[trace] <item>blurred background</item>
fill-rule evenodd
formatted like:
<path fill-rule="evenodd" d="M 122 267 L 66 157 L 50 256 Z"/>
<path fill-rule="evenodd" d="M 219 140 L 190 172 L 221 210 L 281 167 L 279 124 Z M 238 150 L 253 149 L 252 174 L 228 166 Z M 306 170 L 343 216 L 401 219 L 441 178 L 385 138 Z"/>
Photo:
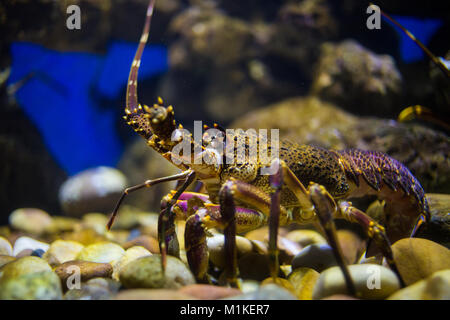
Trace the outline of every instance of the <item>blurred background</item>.
<path fill-rule="evenodd" d="M 397 28 L 382 18 L 381 29 L 370 30 L 366 27 L 368 2 L 356 0 L 226 0 L 157 0 L 149 38 L 141 63 L 138 90 L 140 103 L 153 104 L 160 95 L 167 104 L 173 104 L 178 121 L 190 130 L 195 119 L 232 128 L 279 128 L 281 137 L 302 143 L 338 149 L 355 147 L 383 151 L 404 163 L 421 182 L 426 192 L 450 193 L 449 137 L 446 128 L 422 121 L 396 122 L 399 112 L 410 105 L 423 105 L 444 122 L 449 118 L 449 82 L 414 43 Z M 148 147 L 122 120 L 128 74 L 144 23 L 148 0 L 57 1 L 45 0 L 5 0 L 0 4 L 0 223 L 5 224 L 11 211 L 23 207 L 40 208 L 54 215 L 64 214 L 75 216 L 94 211 L 110 212 L 123 189 L 127 186 L 177 172 L 170 164 Z M 437 56 L 449 58 L 448 43 L 450 12 L 445 1 L 386 1 L 375 2 L 385 11 L 393 16 L 419 39 Z M 157 211 L 162 196 L 172 187 L 167 185 L 131 195 L 126 202 L 147 210 Z M 77 4 L 81 11 L 81 30 L 69 30 L 66 26 L 67 6 Z"/>

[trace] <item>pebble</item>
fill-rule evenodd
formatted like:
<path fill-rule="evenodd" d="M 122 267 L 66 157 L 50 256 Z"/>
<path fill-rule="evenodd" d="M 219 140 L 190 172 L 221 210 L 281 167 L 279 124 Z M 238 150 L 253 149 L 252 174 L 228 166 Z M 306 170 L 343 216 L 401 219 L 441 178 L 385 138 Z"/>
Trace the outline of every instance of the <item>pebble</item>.
<path fill-rule="evenodd" d="M 133 246 L 135 247 L 128 248 L 125 252 L 125 253 L 118 262 L 114 266 L 113 275 L 112 273 L 112 278 L 118 281 L 120 272 L 123 268 L 125 266 L 132 261 L 142 257 L 149 256 L 153 254 L 145 248 L 141 246 Z"/>
<path fill-rule="evenodd" d="M 102 213 L 92 212 L 90 213 L 84 214 L 81 221 L 82 227 L 86 229 L 91 229 L 95 231 L 97 233 L 102 235 L 106 233 L 107 231 L 106 227 L 109 220 L 108 216 Z"/>
<path fill-rule="evenodd" d="M 272 283 L 261 286 L 255 291 L 248 292 L 243 294 L 231 297 L 226 298 L 226 300 L 296 300 L 296 297 L 288 290 L 275 284 Z"/>
<path fill-rule="evenodd" d="M 3 266 L 1 270 L 1 279 L 9 278 L 13 278 L 32 273 L 43 272 L 48 271 L 52 271 L 50 265 L 44 260 L 38 257 L 31 256 L 27 256 L 13 261 Z"/>
<path fill-rule="evenodd" d="M 46 233 L 51 234 L 58 234 L 60 233 L 73 231 L 81 224 L 81 220 L 69 217 L 57 216 L 53 216 L 52 219 L 51 224 L 47 226 L 46 231 Z"/>
<path fill-rule="evenodd" d="M 109 212 L 111 209 L 111 203 L 115 203 L 119 198 L 123 191 L 127 186 L 127 181 L 125 176 L 117 169 L 109 167 L 102 166 L 85 170 L 67 179 L 62 185 L 59 192 L 59 200 L 64 211 L 70 216 L 75 217 L 79 217 L 88 212 Z"/>
<path fill-rule="evenodd" d="M 215 234 L 211 237 L 208 237 L 207 240 L 208 249 L 210 261 L 216 266 L 223 268 L 225 267 L 224 237 L 224 234 Z M 244 255 L 253 251 L 253 246 L 252 242 L 248 239 L 240 236 L 236 236 L 236 240 L 237 254 L 238 259 Z"/>
<path fill-rule="evenodd" d="M 298 268 L 289 275 L 288 279 L 292 285 L 294 289 L 296 295 L 299 300 L 312 300 L 314 287 L 320 275 L 318 272 L 313 269 L 309 268 Z"/>
<path fill-rule="evenodd" d="M 54 270 L 61 280 L 62 284 L 65 289 L 72 287 L 77 279 L 81 282 L 84 282 L 90 279 L 100 277 L 104 277 L 108 278 L 112 276 L 113 269 L 110 263 L 98 263 L 86 261 L 81 261 L 77 260 L 75 261 L 69 261 L 57 266 Z M 71 281 L 70 283 L 67 281 Z"/>
<path fill-rule="evenodd" d="M 0 255 L 6 255 L 10 256 L 13 255 L 13 250 L 11 245 L 9 241 L 5 238 L 0 236 Z"/>
<path fill-rule="evenodd" d="M 55 265 L 67 262 L 68 261 L 75 260 L 78 255 L 84 247 L 81 243 L 75 241 L 61 240 L 56 240 L 50 244 L 50 246 L 43 256 L 44 259 L 51 265 Z"/>
<path fill-rule="evenodd" d="M 196 298 L 177 291 L 173 289 L 129 289 L 121 291 L 115 296 L 115 300 L 196 300 Z"/>
<path fill-rule="evenodd" d="M 32 251 L 39 249 L 42 249 L 44 252 L 48 250 L 49 246 L 49 244 L 36 240 L 26 236 L 22 236 L 15 241 L 13 248 L 13 255 L 15 256 L 22 251 L 26 249 L 30 249 Z"/>
<path fill-rule="evenodd" d="M 111 279 L 105 278 L 94 278 L 84 283 L 82 283 L 79 289 L 75 288 L 68 290 L 64 296 L 64 300 L 108 300 L 112 299 L 119 289 L 120 283 Z"/>
<path fill-rule="evenodd" d="M 238 265 L 240 277 L 244 279 L 249 279 L 254 280 L 261 281 L 270 276 L 269 261 L 268 257 L 269 256 L 251 252 L 241 257 L 238 261 Z"/>
<path fill-rule="evenodd" d="M 2 267 L 8 263 L 13 261 L 16 260 L 16 257 L 11 256 L 7 255 L 0 255 L 0 271 Z M 1 270 L 0 273 L 1 275 Z"/>
<path fill-rule="evenodd" d="M 177 289 L 184 286 L 195 283 L 194 277 L 188 267 L 180 260 L 171 256 L 167 256 L 167 263 L 165 273 L 163 275 L 161 264 L 161 255 L 151 255 L 153 256 L 143 257 L 132 261 L 123 267 L 119 275 L 121 283 L 127 288 L 156 288 Z"/>
<path fill-rule="evenodd" d="M 35 249 L 37 250 L 33 250 L 30 255 L 31 256 L 42 257 L 44 255 L 45 251 L 41 249 Z"/>
<path fill-rule="evenodd" d="M 287 290 L 293 294 L 294 294 L 295 296 L 296 292 L 291 282 L 286 279 L 278 277 L 277 277 L 275 281 L 274 280 L 272 277 L 270 277 L 263 280 L 260 285 L 262 286 L 270 284 L 275 284 Z"/>
<path fill-rule="evenodd" d="M 400 284 L 398 279 L 394 272 L 385 267 L 377 265 L 364 264 L 362 265 L 349 265 L 348 267 L 353 281 L 358 294 L 357 298 L 370 299 L 383 299 L 400 289 Z M 343 294 L 348 295 L 348 293 L 344 278 L 341 269 L 338 267 L 332 267 L 321 273 L 314 288 L 313 295 L 313 299 L 320 299 L 338 294 Z"/>
<path fill-rule="evenodd" d="M 37 235 L 41 235 L 52 222 L 52 217 L 46 212 L 40 209 L 34 208 L 22 208 L 14 210 L 10 215 L 9 218 L 9 223 L 12 228 L 22 231 L 29 234 Z"/>
<path fill-rule="evenodd" d="M 406 238 L 400 240 L 393 244 L 392 248 L 396 265 L 406 285 L 409 285 L 426 278 L 437 271 L 445 269 L 450 269 L 450 250 L 430 240 L 418 238 Z"/>
<path fill-rule="evenodd" d="M 81 243 L 85 246 L 92 244 L 99 243 L 97 242 L 107 241 L 107 238 L 103 235 L 98 234 L 95 230 L 89 229 L 85 229 L 75 232 L 66 233 L 61 236 L 62 241 L 63 240 L 74 241 Z"/>
<path fill-rule="evenodd" d="M 158 240 L 152 237 L 153 236 L 145 235 L 141 235 L 137 237 L 124 243 L 123 246 L 126 249 L 130 248 L 134 246 L 141 246 L 145 248 L 152 253 L 160 253 Z"/>
<path fill-rule="evenodd" d="M 325 244 L 313 244 L 309 245 L 302 250 L 293 258 L 292 263 L 292 269 L 302 268 L 304 267 L 313 269 L 319 272 L 321 272 L 326 269 L 337 265 L 332 249 L 329 245 Z"/>
<path fill-rule="evenodd" d="M 0 300 L 58 300 L 62 299 L 62 292 L 60 280 L 54 272 L 50 270 L 51 271 L 45 271 L 22 274 L 11 277 L 5 277 L 4 274 L 0 280 Z"/>
<path fill-rule="evenodd" d="M 100 242 L 98 243 L 92 244 L 85 247 L 81 250 L 76 259 L 81 260 L 94 262 L 101 263 L 109 263 L 114 264 L 118 262 L 126 251 L 123 248 L 117 244 L 110 242 Z"/>
<path fill-rule="evenodd" d="M 305 247 L 312 244 L 326 244 L 327 242 L 325 238 L 319 233 L 313 230 L 301 229 L 300 230 L 296 230 L 289 232 L 286 236 L 286 238 L 293 241 L 297 243 L 302 247 Z"/>
<path fill-rule="evenodd" d="M 203 300 L 213 300 L 225 298 L 235 296 L 243 293 L 241 290 L 234 288 L 216 286 L 212 285 L 202 284 L 192 284 L 179 289 L 178 292 Z"/>
<path fill-rule="evenodd" d="M 337 230 L 337 238 L 345 260 L 347 264 L 353 264 L 357 262 L 361 256 L 365 251 L 367 246 L 366 242 L 353 232 L 348 230 Z"/>
<path fill-rule="evenodd" d="M 258 290 L 259 286 L 260 286 L 260 282 L 255 280 L 243 280 L 241 283 L 241 289 L 243 293 L 247 293 L 252 292 Z"/>
<path fill-rule="evenodd" d="M 387 299 L 390 300 L 450 300 L 450 269 L 434 272 L 428 279 L 421 280 L 411 285 L 396 292 Z"/>

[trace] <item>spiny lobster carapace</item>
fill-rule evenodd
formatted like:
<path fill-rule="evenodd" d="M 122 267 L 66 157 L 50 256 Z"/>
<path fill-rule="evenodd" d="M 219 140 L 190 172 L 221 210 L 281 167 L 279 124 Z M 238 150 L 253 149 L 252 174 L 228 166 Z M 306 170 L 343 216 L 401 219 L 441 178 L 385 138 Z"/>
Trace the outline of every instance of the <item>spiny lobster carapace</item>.
<path fill-rule="evenodd" d="M 223 158 L 208 142 L 219 137 L 204 136 L 200 142 L 185 134 L 181 125 L 176 125 L 173 106 L 165 107 L 161 98 L 151 107 L 138 105 L 137 92 L 137 77 L 141 56 L 148 37 L 154 1 L 150 0 L 144 29 L 129 75 L 124 120 L 146 140 L 148 145 L 183 171 L 179 174 L 147 181 L 139 185 L 126 189 L 116 205 L 108 225 L 110 228 L 121 202 L 128 193 L 163 182 L 181 180 L 182 184 L 163 199 L 158 227 L 163 266 L 166 253 L 179 257 L 179 249 L 174 226 L 175 219 L 186 219 L 185 238 L 186 253 L 189 265 L 198 281 L 211 281 L 208 271 L 208 251 L 206 240 L 208 228 L 223 229 L 225 237 L 226 273 L 229 284 L 238 286 L 235 235 L 269 224 L 269 253 L 271 274 L 276 279 L 279 273 L 277 242 L 278 226 L 293 223 L 303 224 L 318 221 L 322 227 L 344 276 L 350 292 L 356 294 L 354 286 L 337 241 L 333 219 L 342 218 L 360 224 L 369 237 L 373 239 L 397 275 L 390 244 L 394 240 L 413 235 L 419 224 L 428 220 L 429 211 L 424 192 L 418 181 L 405 166 L 383 153 L 374 151 L 352 150 L 337 151 L 280 141 L 278 156 L 270 162 L 270 167 L 275 169 L 271 175 L 261 174 L 262 163 L 244 163 L 219 161 Z M 385 214 L 381 221 L 377 222 L 345 200 L 371 194 L 375 195 L 386 201 Z M 192 152 L 200 146 L 201 154 L 178 154 L 173 151 L 182 138 L 188 139 Z M 197 180 L 203 182 L 207 193 L 186 192 L 187 187 Z M 241 140 L 247 150 L 251 144 L 238 135 L 234 140 Z M 196 161 L 196 157 L 206 157 L 211 161 Z M 218 132 L 225 133 L 225 130 L 215 125 Z M 267 141 L 257 140 L 256 144 L 261 145 Z M 225 138 L 224 144 L 229 144 L 230 140 Z M 187 161 L 179 162 L 180 157 Z"/>

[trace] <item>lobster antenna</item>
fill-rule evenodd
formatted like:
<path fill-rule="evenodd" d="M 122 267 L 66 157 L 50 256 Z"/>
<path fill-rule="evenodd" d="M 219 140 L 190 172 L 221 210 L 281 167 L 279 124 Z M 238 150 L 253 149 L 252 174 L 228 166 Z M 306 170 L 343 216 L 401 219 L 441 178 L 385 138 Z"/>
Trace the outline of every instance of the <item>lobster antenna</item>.
<path fill-rule="evenodd" d="M 434 55 L 428 48 L 409 31 L 393 18 L 386 13 L 382 10 L 380 8 L 380 13 L 387 19 L 399 28 L 413 41 L 419 46 L 430 59 L 444 74 L 447 78 L 450 78 L 450 72 L 447 68 L 441 61 L 441 60 Z M 368 4 L 373 5 L 373 2 Z"/>
<path fill-rule="evenodd" d="M 138 71 L 140 64 L 143 51 L 148 39 L 151 21 L 152 16 L 155 3 L 155 0 L 150 0 L 147 10 L 145 23 L 139 45 L 136 52 L 134 59 L 131 66 L 129 75 L 128 80 L 126 98 L 126 107 L 125 112 L 128 114 L 137 112 L 138 108 L 137 89 L 137 85 Z"/>

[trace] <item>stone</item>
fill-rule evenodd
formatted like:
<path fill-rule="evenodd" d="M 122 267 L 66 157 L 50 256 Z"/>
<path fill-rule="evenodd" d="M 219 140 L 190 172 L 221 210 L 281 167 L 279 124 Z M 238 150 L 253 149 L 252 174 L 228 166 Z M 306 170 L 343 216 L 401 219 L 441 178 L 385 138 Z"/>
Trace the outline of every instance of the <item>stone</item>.
<path fill-rule="evenodd" d="M 263 286 L 270 284 L 274 284 L 283 288 L 295 295 L 296 293 L 296 291 L 293 286 L 291 282 L 286 279 L 278 277 L 277 277 L 275 281 L 274 280 L 272 277 L 270 277 L 263 280 L 260 285 Z"/>
<path fill-rule="evenodd" d="M 396 291 L 400 289 L 400 284 L 398 279 L 394 272 L 385 267 L 377 265 L 364 264 L 362 265 L 349 265 L 348 268 L 356 289 L 358 298 L 367 299 L 383 299 L 389 296 Z M 313 299 L 320 299 L 338 294 L 349 295 L 347 288 L 341 269 L 337 267 L 332 267 L 322 272 L 314 288 L 313 295 Z"/>
<path fill-rule="evenodd" d="M 127 186 L 127 181 L 125 176 L 117 169 L 108 167 L 102 166 L 85 170 L 67 179 L 60 187 L 59 198 L 61 205 L 65 213 L 73 217 L 79 217 L 88 212 L 96 212 L 109 213 L 111 209 L 111 204 L 116 202 L 119 198 L 124 190 Z"/>
<path fill-rule="evenodd" d="M 398 241 L 392 245 L 394 260 L 401 275 L 406 285 L 409 285 L 426 278 L 437 271 L 450 268 L 450 250 L 430 240 L 418 238 L 406 238 Z"/>
<path fill-rule="evenodd" d="M 52 222 L 52 217 L 46 212 L 40 209 L 34 208 L 21 208 L 15 210 L 10 214 L 9 219 L 9 223 L 13 228 L 24 232 L 29 234 L 38 235 L 42 234 L 46 229 Z"/>
<path fill-rule="evenodd" d="M 11 278 L 15 278 L 24 275 L 32 273 L 43 272 L 48 271 L 52 271 L 50 265 L 44 260 L 40 258 L 32 256 L 27 256 L 13 261 L 3 266 L 0 272 L 1 279 Z"/>
<path fill-rule="evenodd" d="M 388 297 L 388 300 L 450 300 L 450 269 L 446 269 L 434 273 L 429 277 L 425 279 L 418 281 L 411 285 L 396 292 L 392 295 Z"/>
<path fill-rule="evenodd" d="M 272 283 L 259 287 L 258 290 L 231 297 L 226 298 L 225 300 L 296 300 L 296 298 L 290 291 L 275 284 Z"/>
<path fill-rule="evenodd" d="M 160 253 L 158 240 L 152 237 L 153 236 L 145 235 L 141 235 L 123 244 L 123 247 L 126 249 L 130 248 L 134 246 L 141 246 L 143 247 L 152 253 Z"/>
<path fill-rule="evenodd" d="M 291 283 L 295 291 L 296 296 L 300 300 L 312 300 L 313 292 L 314 287 L 320 275 L 316 270 L 309 268 L 298 268 L 289 275 L 288 279 Z"/>
<path fill-rule="evenodd" d="M 67 291 L 64 296 L 64 300 L 111 300 L 118 291 L 121 283 L 108 278 L 94 278 L 84 283 L 81 284 L 81 288 L 77 289 L 75 288 Z"/>
<path fill-rule="evenodd" d="M 245 280 L 245 279 L 241 281 L 241 289 L 243 293 L 247 293 L 255 291 L 257 291 L 260 285 L 260 282 L 255 280 Z"/>
<path fill-rule="evenodd" d="M 98 263 L 94 262 L 84 261 L 75 260 L 66 262 L 58 266 L 54 270 L 59 277 L 64 288 L 65 289 L 69 288 L 74 285 L 75 280 L 79 275 L 79 280 L 83 282 L 93 278 L 101 277 L 110 278 L 113 271 L 113 267 L 108 263 Z M 68 280 L 72 281 L 69 284 Z"/>
<path fill-rule="evenodd" d="M 59 216 L 53 216 L 50 225 L 46 226 L 45 233 L 50 234 L 60 234 L 60 233 L 73 231 L 77 229 L 81 222 L 79 219 L 69 217 Z"/>
<path fill-rule="evenodd" d="M 0 255 L 0 275 L 1 273 L 1 268 L 8 263 L 13 261 L 17 259 L 17 258 L 12 256 L 6 255 Z"/>
<path fill-rule="evenodd" d="M 251 252 L 246 254 L 238 260 L 238 265 L 240 277 L 244 279 L 249 279 L 254 280 L 261 281 L 270 276 L 269 259 L 267 255 Z"/>
<path fill-rule="evenodd" d="M 9 241 L 5 238 L 0 236 L 0 255 L 7 255 L 12 256 L 13 254 L 13 250 L 11 245 Z"/>
<path fill-rule="evenodd" d="M 356 234 L 349 230 L 337 230 L 337 238 L 345 260 L 347 264 L 355 264 L 366 250 L 367 243 Z"/>
<path fill-rule="evenodd" d="M 52 270 L 48 271 L 45 271 L 23 274 L 13 277 L 5 277 L 5 274 L 0 280 L 0 300 L 58 300 L 62 299 L 62 293 L 60 281 L 58 277 Z"/>
<path fill-rule="evenodd" d="M 44 252 L 48 250 L 49 246 L 49 244 L 39 241 L 29 237 L 23 236 L 19 238 L 14 242 L 13 251 L 13 255 L 15 256 L 25 249 L 35 250 L 38 249 L 42 249 Z"/>
<path fill-rule="evenodd" d="M 311 244 L 326 244 L 327 242 L 325 238 L 319 233 L 313 230 L 304 229 L 300 229 L 298 230 L 294 230 L 290 232 L 286 235 L 286 238 L 299 244 L 303 248 Z"/>
<path fill-rule="evenodd" d="M 98 242 L 100 243 L 95 243 L 87 246 L 82 249 L 78 255 L 76 259 L 81 260 L 102 263 L 109 263 L 114 264 L 119 261 L 125 252 L 123 248 L 117 244 L 110 242 Z"/>
<path fill-rule="evenodd" d="M 82 217 L 81 223 L 83 228 L 95 230 L 95 232 L 102 235 L 106 233 L 107 231 L 106 227 L 109 219 L 108 216 L 102 213 L 94 212 L 85 213 Z"/>
<path fill-rule="evenodd" d="M 123 267 L 119 275 L 121 283 L 127 288 L 154 288 L 177 289 L 184 286 L 195 283 L 194 277 L 188 267 L 183 262 L 176 258 L 171 256 L 167 256 L 167 263 L 165 272 L 163 275 L 161 264 L 161 256 L 154 254 L 154 255 L 137 259 L 129 263 Z"/>
<path fill-rule="evenodd" d="M 196 298 L 173 289 L 129 289 L 127 290 L 122 290 L 115 296 L 114 300 L 197 300 Z"/>
<path fill-rule="evenodd" d="M 214 234 L 212 237 L 208 237 L 207 240 L 208 249 L 210 261 L 216 266 L 223 268 L 225 267 L 224 237 L 224 234 Z M 236 241 L 237 255 L 238 259 L 244 255 L 253 251 L 253 245 L 251 241 L 241 236 L 236 236 Z"/>
<path fill-rule="evenodd" d="M 203 284 L 192 284 L 179 289 L 178 292 L 203 300 L 213 300 L 225 298 L 235 296 L 243 293 L 240 289 Z"/>
<path fill-rule="evenodd" d="M 307 267 L 307 268 L 311 268 L 319 272 L 321 272 L 326 269 L 333 266 L 337 265 L 333 252 L 331 248 L 328 244 L 324 244 L 320 245 L 316 244 L 313 244 L 306 247 L 302 250 L 293 258 L 292 263 L 292 269 Z"/>
<path fill-rule="evenodd" d="M 114 270 L 112 276 L 112 278 L 118 281 L 119 279 L 119 275 L 121 271 L 126 265 L 132 261 L 145 256 L 149 256 L 153 254 L 145 248 L 141 246 L 132 246 L 134 247 L 128 248 L 125 252 L 125 253 L 118 262 L 114 266 Z"/>
<path fill-rule="evenodd" d="M 61 238 L 62 240 L 73 241 L 79 242 L 85 246 L 108 240 L 105 236 L 98 233 L 94 230 L 90 229 L 85 229 L 75 232 L 71 232 L 62 234 Z"/>
<path fill-rule="evenodd" d="M 44 253 L 43 258 L 51 265 L 55 265 L 67 262 L 68 261 L 75 260 L 78 255 L 84 247 L 81 243 L 75 241 L 61 240 L 56 240 L 50 244 L 49 249 Z"/>

